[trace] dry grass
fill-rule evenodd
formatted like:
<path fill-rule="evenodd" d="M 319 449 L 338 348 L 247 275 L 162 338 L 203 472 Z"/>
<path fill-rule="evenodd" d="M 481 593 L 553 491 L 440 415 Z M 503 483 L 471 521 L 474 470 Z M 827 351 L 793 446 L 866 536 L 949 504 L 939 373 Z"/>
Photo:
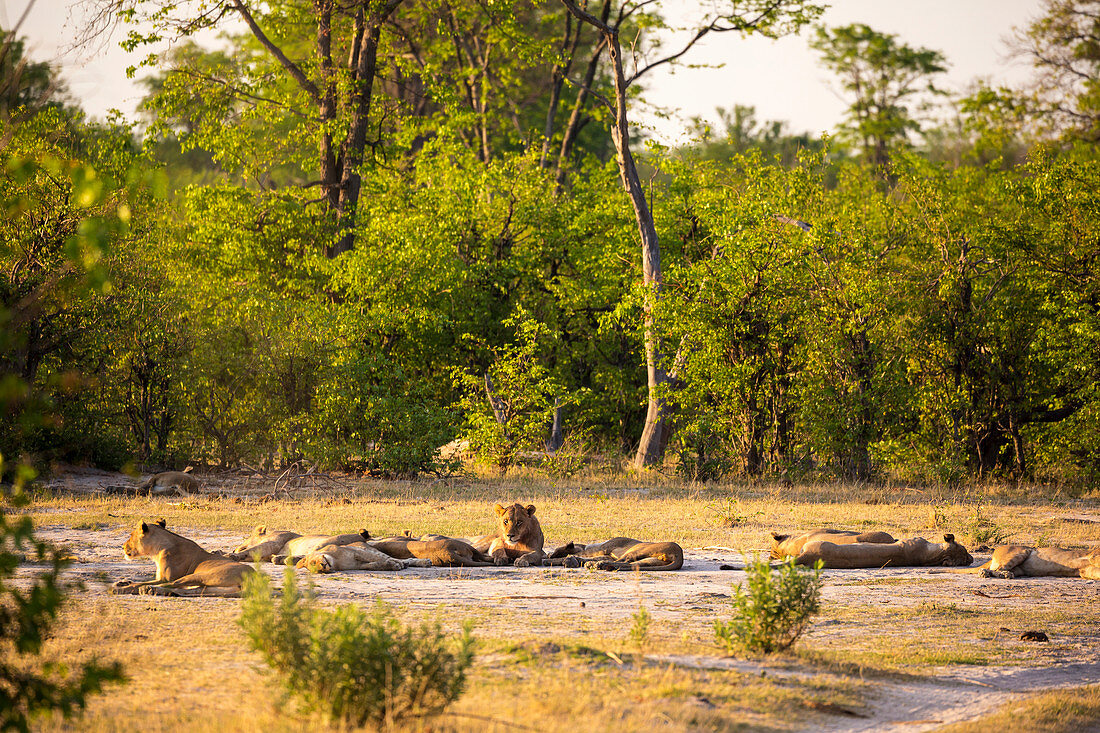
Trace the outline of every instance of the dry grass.
<path fill-rule="evenodd" d="M 985 527 L 994 526 L 1014 543 L 1100 543 L 1100 524 L 1060 522 L 1053 517 L 1096 502 L 1045 497 L 1025 504 L 997 504 L 985 492 L 962 492 L 948 499 L 934 491 L 904 487 L 889 489 L 840 484 L 795 488 L 686 485 L 651 481 L 646 484 L 606 479 L 600 483 L 573 480 L 553 482 L 488 480 L 458 483 L 361 481 L 339 498 L 302 497 L 264 501 L 221 499 L 110 498 L 68 494 L 44 494 L 33 506 L 36 523 L 105 528 L 163 516 L 169 525 L 235 532 L 245 536 L 255 524 L 322 533 L 337 533 L 367 528 L 375 537 L 408 530 L 416 534 L 431 532 L 457 536 L 485 533 L 495 529 L 491 503 L 517 501 L 534 504 L 550 544 L 625 534 L 646 539 L 675 539 L 686 547 L 721 545 L 737 548 L 766 548 L 770 532 L 825 526 L 855 529 L 877 528 L 903 536 L 921 534 L 932 538 L 945 531 L 965 537 L 977 514 Z M 728 513 L 715 510 L 733 500 L 742 519 L 731 524 Z"/>
<path fill-rule="evenodd" d="M 1084 687 L 1041 694 L 1007 706 L 992 715 L 973 721 L 951 725 L 938 729 L 938 733 L 982 733 L 999 730 L 1010 731 L 1028 731 L 1032 733 L 1095 733 L 1100 730 L 1100 685 Z"/>

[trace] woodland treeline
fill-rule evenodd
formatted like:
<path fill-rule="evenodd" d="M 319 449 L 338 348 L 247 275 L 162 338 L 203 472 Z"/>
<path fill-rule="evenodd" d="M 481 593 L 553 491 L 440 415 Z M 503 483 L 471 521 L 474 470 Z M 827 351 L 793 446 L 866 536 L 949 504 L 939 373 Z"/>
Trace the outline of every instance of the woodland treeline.
<path fill-rule="evenodd" d="M 735 2 L 686 33 L 671 33 L 655 4 L 615 0 L 524 2 L 513 0 L 275 0 L 169 5 L 145 0 L 93 0 L 88 39 L 121 22 L 131 49 L 172 39 L 171 50 L 146 60 L 141 120 L 89 121 L 56 80 L 57 69 L 28 57 L 17 28 L 6 31 L 0 66 L 0 200 L 5 208 L 0 254 L 0 456 L 85 461 L 112 468 L 131 462 L 269 466 L 297 460 L 397 477 L 447 469 L 438 447 L 463 438 L 483 461 L 502 468 L 541 455 L 548 471 L 570 471 L 592 455 L 632 458 L 637 466 L 665 464 L 694 479 L 765 476 L 958 482 L 999 477 L 1084 484 L 1100 470 L 1100 154 L 1100 2 L 1051 0 L 1014 41 L 1014 52 L 1033 63 L 1033 83 L 1013 90 L 976 82 L 965 96 L 945 95 L 935 85 L 951 59 L 863 25 L 819 28 L 820 6 L 791 0 Z M 831 137 L 814 140 L 729 99 L 718 127 L 696 122 L 697 143 L 671 150 L 641 138 L 634 124 L 650 69 L 691 59 L 695 40 L 723 32 L 807 35 L 850 105 L 848 119 Z M 213 28 L 226 32 L 219 46 L 200 46 L 191 36 Z"/>

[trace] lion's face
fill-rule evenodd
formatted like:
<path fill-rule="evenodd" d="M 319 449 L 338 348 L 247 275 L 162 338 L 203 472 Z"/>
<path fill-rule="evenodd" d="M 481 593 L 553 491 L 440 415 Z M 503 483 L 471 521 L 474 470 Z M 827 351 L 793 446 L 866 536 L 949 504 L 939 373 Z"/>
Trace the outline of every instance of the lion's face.
<path fill-rule="evenodd" d="M 152 531 L 151 526 L 158 526 L 165 529 L 166 524 L 164 519 L 160 519 L 153 525 L 142 522 L 131 534 L 124 544 L 123 550 L 125 559 L 131 560 L 148 555 L 145 545 L 145 540 Z"/>
<path fill-rule="evenodd" d="M 249 538 L 236 547 L 233 551 L 235 553 L 240 553 L 260 543 L 266 539 L 268 532 L 266 525 L 257 525 L 253 530 Z"/>
<path fill-rule="evenodd" d="M 969 566 L 973 561 L 972 557 L 965 547 L 955 542 L 953 534 L 944 534 L 944 540 L 947 546 L 944 551 L 944 555 L 941 565 L 946 566 Z"/>
<path fill-rule="evenodd" d="M 313 554 L 306 559 L 305 564 L 306 569 L 312 573 L 323 574 L 333 572 L 332 558 L 324 554 Z"/>
<path fill-rule="evenodd" d="M 514 504 L 506 508 L 499 504 L 495 505 L 495 510 L 498 516 L 501 536 L 510 542 L 517 542 L 528 536 L 533 526 L 534 505 L 524 506 L 518 503 Z"/>

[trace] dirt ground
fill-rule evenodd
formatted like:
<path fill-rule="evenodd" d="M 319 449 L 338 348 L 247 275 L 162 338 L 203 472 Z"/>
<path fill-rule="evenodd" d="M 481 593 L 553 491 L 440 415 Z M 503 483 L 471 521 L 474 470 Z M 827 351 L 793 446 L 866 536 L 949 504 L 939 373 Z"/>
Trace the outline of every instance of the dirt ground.
<path fill-rule="evenodd" d="M 647 609 L 664 642 L 634 657 L 631 663 L 689 670 L 728 671 L 760 677 L 855 685 L 860 705 L 826 707 L 820 714 L 778 726 L 785 730 L 864 731 L 891 729 L 910 731 L 934 730 L 946 724 L 977 720 L 1009 704 L 1044 691 L 1100 684 L 1100 581 L 1076 579 L 984 579 L 975 575 L 933 575 L 922 568 L 824 571 L 823 613 L 798 645 L 814 654 L 773 659 L 727 657 L 713 642 L 713 621 L 728 617 L 733 588 L 745 578 L 743 554 L 732 547 L 701 542 L 685 544 L 685 566 L 680 572 L 620 573 L 550 568 L 407 569 L 397 573 L 349 572 L 310 578 L 321 602 L 373 604 L 378 598 L 410 614 L 446 607 L 491 624 L 495 638 L 605 639 L 608 629 L 626 629 L 641 606 Z M 78 521 L 78 509 L 39 507 L 38 536 L 69 548 L 76 561 L 67 574 L 85 584 L 86 599 L 113 604 L 107 587 L 116 580 L 151 578 L 152 563 L 125 561 L 121 548 L 133 525 L 129 518 L 109 516 L 104 522 Z M 247 533 L 170 524 L 170 528 L 210 549 L 230 549 Z M 230 619 L 236 618 L 235 600 L 142 598 L 143 607 L 207 606 Z M 113 478 L 95 474 L 60 478 L 55 488 L 91 490 Z M 1064 507 L 1026 507 L 1040 524 L 1066 514 Z M 1100 510 L 1086 506 L 1073 509 L 1073 522 L 1100 523 Z M 1028 630 L 1043 630 L 1051 641 L 1038 643 L 1019 639 Z M 286 569 L 268 564 L 263 566 L 278 586 Z M 24 579 L 36 571 L 30 563 L 18 571 Z M 1090 529 L 1082 544 L 1097 543 Z M 184 500 L 157 499 L 167 507 Z M 604 538 L 575 536 L 568 539 L 596 541 Z M 975 565 L 989 557 L 975 552 Z"/>

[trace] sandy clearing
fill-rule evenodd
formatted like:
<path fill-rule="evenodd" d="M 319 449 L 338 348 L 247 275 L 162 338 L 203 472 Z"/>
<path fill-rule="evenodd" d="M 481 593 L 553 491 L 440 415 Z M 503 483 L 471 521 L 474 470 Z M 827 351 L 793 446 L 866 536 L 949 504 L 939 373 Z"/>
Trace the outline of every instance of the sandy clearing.
<path fill-rule="evenodd" d="M 643 604 L 657 623 L 679 624 L 689 614 L 704 628 L 728 611 L 733 586 L 745 578 L 743 570 L 720 570 L 721 565 L 743 566 L 745 557 L 727 549 L 686 549 L 683 571 L 655 573 L 610 573 L 584 569 L 530 568 L 409 569 L 395 573 L 361 571 L 309 577 L 322 602 L 373 603 L 377 599 L 409 608 L 458 607 L 477 618 L 519 625 L 515 614 L 494 618 L 493 610 L 506 601 L 511 609 L 527 611 L 521 629 L 527 635 L 561 633 L 563 626 L 581 635 L 616 625 L 624 627 Z M 806 730 L 867 731 L 898 724 L 908 731 L 930 730 L 945 723 L 972 720 L 1026 694 L 1100 682 L 1100 634 L 1045 648 L 1035 667 L 957 665 L 938 668 L 929 677 L 868 677 L 862 681 L 867 707 L 856 716 L 841 714 L 820 717 Z M 1100 582 L 1075 579 L 988 580 L 968 575 L 933 575 L 918 567 L 825 572 L 824 604 L 912 611 L 924 607 L 997 610 L 1080 607 L 1095 607 L 1100 620 Z M 84 582 L 88 594 L 103 595 L 114 580 L 151 578 L 152 563 L 125 561 L 120 550 L 131 529 L 123 524 L 76 530 L 59 522 L 39 526 L 39 537 L 69 547 L 76 561 L 67 574 Z M 785 677 L 822 676 L 822 670 L 790 663 L 779 665 L 719 656 L 650 655 L 645 662 Z M 813 626 L 806 643 L 831 640 L 841 642 L 869 631 L 856 624 L 833 621 Z M 226 549 L 239 542 L 240 536 L 173 527 L 209 549 Z M 156 599 L 162 603 L 235 604 L 224 599 Z M 262 568 L 280 584 L 285 568 L 266 564 Z M 873 629 L 873 633 L 906 637 L 914 632 L 906 629 Z M 34 574 L 34 564 L 22 566 L 20 576 Z"/>

